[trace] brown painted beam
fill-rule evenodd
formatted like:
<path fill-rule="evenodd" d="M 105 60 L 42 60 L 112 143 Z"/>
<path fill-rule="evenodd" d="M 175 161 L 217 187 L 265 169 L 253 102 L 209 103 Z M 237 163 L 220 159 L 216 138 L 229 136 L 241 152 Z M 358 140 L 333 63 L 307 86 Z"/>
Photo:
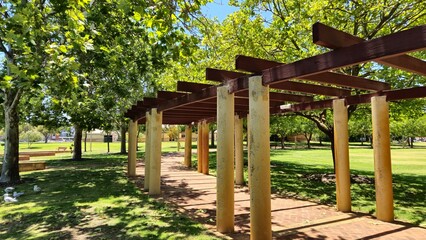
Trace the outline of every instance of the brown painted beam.
<path fill-rule="evenodd" d="M 333 28 L 318 22 L 313 25 L 312 29 L 313 33 L 313 42 L 318 45 L 329 48 L 334 49 L 342 48 L 351 46 L 366 41 L 363 39 Z M 384 65 L 393 67 L 426 76 L 426 62 L 414 57 L 408 56 L 410 55 L 403 55 L 385 58 L 375 61 Z"/>
<path fill-rule="evenodd" d="M 386 83 L 381 82 L 363 78 L 359 77 L 336 73 L 332 72 L 324 72 L 320 73 L 302 77 L 299 79 L 325 83 L 342 86 L 358 89 L 367 90 L 382 91 L 380 90 L 390 89 L 390 85 Z M 283 63 L 261 59 L 245 56 L 239 55 L 236 59 L 236 63 L 237 69 L 254 72 L 260 74 L 263 70 L 279 66 L 285 64 Z"/>
<path fill-rule="evenodd" d="M 426 96 L 426 86 L 421 86 L 423 87 L 415 87 L 407 89 L 401 89 L 395 90 L 385 91 L 385 93 L 387 97 L 387 101 L 394 101 L 410 99 L 421 98 L 425 98 Z"/>
<path fill-rule="evenodd" d="M 248 75 L 247 74 L 239 72 L 230 71 L 224 70 L 215 69 L 211 68 L 206 68 L 206 80 L 216 81 L 218 82 L 222 82 L 233 79 L 241 77 Z"/>
<path fill-rule="evenodd" d="M 370 90 L 379 91 L 386 90 L 390 89 L 390 85 L 387 83 L 368 79 L 356 76 L 353 76 L 339 73 L 329 72 L 324 72 L 322 73 L 308 76 L 299 79 L 324 83 L 341 86 L 364 90 Z"/>
<path fill-rule="evenodd" d="M 157 94 L 157 98 L 161 99 L 165 99 L 167 100 L 179 97 L 186 95 L 188 94 L 186 93 L 177 92 L 165 91 L 158 91 Z"/>
<path fill-rule="evenodd" d="M 163 111 L 187 105 L 207 99 L 211 98 L 215 98 L 217 94 L 217 91 L 216 86 L 211 86 L 209 87 L 204 89 L 200 92 L 196 92 L 188 95 L 186 96 L 182 96 L 168 101 L 163 103 L 158 107 L 159 111 Z"/>
<path fill-rule="evenodd" d="M 215 85 L 208 84 L 196 83 L 190 82 L 178 81 L 177 84 L 177 91 L 189 92 L 194 93 L 204 91 L 202 90 L 213 86 Z"/>
<path fill-rule="evenodd" d="M 342 48 L 329 52 L 308 58 L 288 64 L 282 65 L 269 69 L 263 71 L 263 83 L 267 85 L 277 82 L 284 81 L 295 78 L 302 78 L 311 75 L 344 67 L 358 64 L 370 61 L 379 60 L 383 58 L 391 57 L 426 48 L 426 25 L 422 25 L 414 28 L 389 35 L 360 43 L 344 48 Z"/>
<path fill-rule="evenodd" d="M 370 103 L 372 97 L 386 95 L 387 101 L 396 101 L 410 99 L 422 98 L 426 98 L 426 85 L 421 87 L 417 87 L 405 89 L 390 90 L 386 90 L 382 92 L 368 93 L 370 94 L 353 95 L 345 98 L 346 105 L 354 105 Z M 331 108 L 333 99 L 326 99 L 328 100 L 317 101 L 306 103 L 297 104 L 291 105 L 288 109 L 284 109 L 276 112 L 294 112 L 312 110 L 328 108 Z"/>
<path fill-rule="evenodd" d="M 328 96 L 349 96 L 351 93 L 351 91 L 346 89 L 335 88 L 326 86 L 317 85 L 298 82 L 288 81 L 284 81 L 286 82 L 279 82 L 275 84 L 271 84 L 269 88 L 284 90 L 314 94 Z"/>
<path fill-rule="evenodd" d="M 313 101 L 313 97 L 311 96 L 300 95 L 283 93 L 275 92 L 270 92 L 269 94 L 270 102 L 309 102 Z M 239 98 L 243 98 L 248 99 L 249 97 L 248 91 L 241 91 L 237 93 L 235 93 L 235 100 Z"/>

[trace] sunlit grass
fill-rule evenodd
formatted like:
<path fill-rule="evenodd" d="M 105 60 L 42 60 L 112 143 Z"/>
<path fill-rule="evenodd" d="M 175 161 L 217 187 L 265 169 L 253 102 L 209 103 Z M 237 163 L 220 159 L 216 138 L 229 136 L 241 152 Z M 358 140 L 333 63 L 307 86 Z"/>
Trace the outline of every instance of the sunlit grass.
<path fill-rule="evenodd" d="M 116 154 L 104 155 L 90 155 L 90 159 L 78 162 L 67 160 L 49 160 L 50 170 L 21 173 L 24 183 L 16 186 L 16 190 L 26 192 L 19 199 L 19 203 L 0 203 L 0 239 L 76 239 L 80 238 L 101 239 L 215 239 L 200 224 L 196 223 L 162 203 L 150 198 L 142 192 L 125 176 L 126 156 Z M 32 190 L 34 184 L 41 187 L 42 191 L 37 193 Z"/>

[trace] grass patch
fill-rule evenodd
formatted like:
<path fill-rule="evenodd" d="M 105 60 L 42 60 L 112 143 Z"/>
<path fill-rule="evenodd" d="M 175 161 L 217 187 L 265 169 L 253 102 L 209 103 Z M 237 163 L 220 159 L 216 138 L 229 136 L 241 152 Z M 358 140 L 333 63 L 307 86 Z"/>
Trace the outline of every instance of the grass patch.
<path fill-rule="evenodd" d="M 0 203 L 0 239 L 73 239 L 85 237 L 91 239 L 217 239 L 207 233 L 202 226 L 170 208 L 163 203 L 151 199 L 137 188 L 133 182 L 129 181 L 125 175 L 124 168 L 127 156 L 115 154 L 107 155 L 92 154 L 90 158 L 79 162 L 52 159 L 47 163 L 53 168 L 43 171 L 21 173 L 24 183 L 16 186 L 16 190 L 26 192 L 19 199 L 19 203 Z M 33 184 L 41 187 L 42 191 L 38 193 L 32 192 Z"/>

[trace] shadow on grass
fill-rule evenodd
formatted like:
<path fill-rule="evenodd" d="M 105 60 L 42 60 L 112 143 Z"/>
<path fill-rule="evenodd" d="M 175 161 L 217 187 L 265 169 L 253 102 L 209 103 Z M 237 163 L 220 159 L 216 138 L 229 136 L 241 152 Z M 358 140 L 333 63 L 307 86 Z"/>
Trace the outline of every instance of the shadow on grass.
<path fill-rule="evenodd" d="M 186 239 L 192 236 L 203 235 L 205 230 L 198 224 L 191 221 L 187 218 L 169 210 L 165 205 L 154 201 L 140 191 L 124 174 L 125 157 L 110 155 L 92 155 L 90 160 L 79 161 L 63 160 L 52 160 L 48 163 L 55 167 L 49 170 L 28 173 L 23 175 L 24 184 L 16 186 L 17 190 L 26 192 L 20 198 L 18 203 L 0 205 L 0 239 L 12 238 L 17 239 L 74 239 L 80 237 L 88 239 Z M 40 193 L 33 192 L 32 188 L 35 184 L 43 188 Z"/>

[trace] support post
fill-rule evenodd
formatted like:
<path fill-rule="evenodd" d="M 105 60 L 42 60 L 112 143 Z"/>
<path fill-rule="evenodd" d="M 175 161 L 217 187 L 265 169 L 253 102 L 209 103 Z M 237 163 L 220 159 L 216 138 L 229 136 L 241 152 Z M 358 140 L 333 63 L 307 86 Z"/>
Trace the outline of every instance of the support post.
<path fill-rule="evenodd" d="M 151 148 L 151 133 L 152 135 L 151 128 L 151 114 L 150 110 L 146 112 L 146 125 L 145 148 L 145 152 L 144 156 L 145 160 L 144 179 L 144 191 L 148 191 L 149 190 L 150 170 L 150 164 L 151 154 L 150 156 Z"/>
<path fill-rule="evenodd" d="M 192 163 L 192 127 L 191 125 L 187 125 L 185 129 L 185 150 L 184 165 L 187 167 L 191 167 Z"/>
<path fill-rule="evenodd" d="M 181 134 L 179 129 L 179 131 L 177 139 L 177 151 L 180 152 L 181 145 L 180 142 Z"/>
<path fill-rule="evenodd" d="M 350 212 L 351 210 L 350 176 L 349 155 L 348 128 L 348 114 L 344 99 L 337 99 L 333 101 L 334 129 L 334 146 L 335 154 L 336 162 L 335 160 L 336 168 L 336 194 L 337 210 L 344 212 Z"/>
<path fill-rule="evenodd" d="M 250 189 L 251 185 L 251 170 L 250 165 L 251 167 L 250 154 L 250 143 L 251 141 L 249 135 L 250 137 L 250 114 L 247 114 L 247 148 L 248 152 L 247 157 L 248 162 L 247 166 L 248 176 L 247 183 L 248 181 L 248 186 Z"/>
<path fill-rule="evenodd" d="M 234 232 L 234 185 L 233 166 L 234 144 L 234 139 L 233 135 L 234 131 L 234 93 L 230 94 L 227 86 L 222 86 L 217 88 L 217 132 L 218 130 L 217 139 L 217 197 L 216 220 L 217 231 L 224 233 Z"/>
<path fill-rule="evenodd" d="M 269 87 L 262 85 L 262 76 L 254 76 L 249 78 L 249 99 L 250 125 L 250 148 L 249 152 L 250 156 L 251 179 L 250 196 L 250 209 L 251 239 L 267 240 L 272 239 L 271 214 L 271 194 L 270 171 L 270 167 L 269 120 Z"/>
<path fill-rule="evenodd" d="M 202 173 L 208 175 L 209 173 L 209 124 L 206 122 L 208 121 L 203 121 L 203 125 L 202 136 L 203 136 L 202 143 Z"/>
<path fill-rule="evenodd" d="M 235 115 L 235 183 L 239 185 L 244 185 L 244 164 L 243 145 L 243 122 L 241 118 L 237 115 Z"/>
<path fill-rule="evenodd" d="M 376 215 L 377 219 L 388 222 L 392 222 L 394 219 L 393 195 L 392 182 L 391 157 L 390 146 L 389 110 L 388 104 L 386 101 L 386 96 L 371 97 L 372 111 L 373 144 L 374 154 L 375 189 L 376 191 Z"/>
<path fill-rule="evenodd" d="M 128 136 L 128 177 L 132 177 L 136 176 L 136 149 L 137 125 L 137 121 L 133 121 L 132 119 L 129 121 Z"/>
<path fill-rule="evenodd" d="M 157 113 L 157 109 L 153 107 L 151 114 L 151 137 L 150 168 L 149 191 L 149 195 L 157 195 L 161 193 L 161 146 L 162 140 L 161 142 L 162 136 L 162 112 Z"/>
<path fill-rule="evenodd" d="M 202 122 L 198 122 L 197 133 L 197 166 L 197 170 L 200 174 L 202 171 L 202 138 L 203 140 L 202 133 Z"/>

